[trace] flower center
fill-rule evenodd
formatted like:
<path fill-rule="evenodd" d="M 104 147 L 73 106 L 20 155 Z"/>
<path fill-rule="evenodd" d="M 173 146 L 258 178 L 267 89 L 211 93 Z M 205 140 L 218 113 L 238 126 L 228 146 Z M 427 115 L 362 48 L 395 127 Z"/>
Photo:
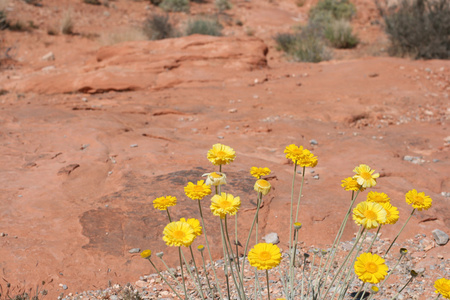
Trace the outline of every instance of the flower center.
<path fill-rule="evenodd" d="M 271 258 L 271 253 L 268 251 L 263 251 L 259 254 L 259 258 L 264 261 L 272 259 Z"/>
<path fill-rule="evenodd" d="M 221 175 L 216 173 L 217 172 L 213 172 L 209 174 L 211 175 L 210 176 L 213 178 L 221 178 L 222 176 Z"/>
<path fill-rule="evenodd" d="M 194 186 L 193 190 L 196 192 L 202 192 L 203 190 L 203 186 L 199 185 L 195 185 L 197 186 Z"/>
<path fill-rule="evenodd" d="M 377 215 L 374 211 L 370 210 L 366 210 L 364 213 L 364 216 L 368 219 L 372 220 L 376 220 L 377 219 Z"/>
<path fill-rule="evenodd" d="M 217 153 L 216 151 L 216 156 L 221 157 L 225 157 L 227 155 L 226 152 L 222 151 L 218 151 Z"/>
<path fill-rule="evenodd" d="M 424 200 L 423 197 L 417 196 L 415 196 L 414 201 L 416 204 L 423 204 Z"/>
<path fill-rule="evenodd" d="M 378 270 L 378 265 L 376 263 L 372 262 L 368 262 L 365 267 L 366 267 L 366 271 L 370 273 L 376 273 Z"/>
<path fill-rule="evenodd" d="M 180 230 L 175 230 L 173 233 L 173 237 L 176 239 L 180 240 L 184 238 L 186 234 L 185 233 L 184 231 Z"/>
<path fill-rule="evenodd" d="M 299 148 L 300 149 L 296 149 L 292 151 L 292 154 L 297 156 L 301 155 L 299 156 L 303 155 L 303 150 Z"/>
<path fill-rule="evenodd" d="M 226 209 L 230 207 L 231 207 L 231 202 L 224 200 L 226 201 L 221 201 L 219 205 L 222 209 Z"/>
<path fill-rule="evenodd" d="M 450 284 L 444 283 L 442 283 L 442 289 L 447 292 L 448 291 L 450 291 Z"/>
<path fill-rule="evenodd" d="M 385 199 L 381 196 L 378 195 L 374 197 L 374 201 L 377 202 L 383 202 L 384 200 Z"/>
<path fill-rule="evenodd" d="M 364 171 L 360 173 L 360 175 L 363 179 L 368 180 L 372 178 L 372 175 L 368 172 Z"/>

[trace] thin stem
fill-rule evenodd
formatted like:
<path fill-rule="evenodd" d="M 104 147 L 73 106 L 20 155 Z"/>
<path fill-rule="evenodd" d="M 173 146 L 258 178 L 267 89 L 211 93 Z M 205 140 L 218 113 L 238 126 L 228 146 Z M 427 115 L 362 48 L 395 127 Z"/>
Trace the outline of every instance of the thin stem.
<path fill-rule="evenodd" d="M 394 267 L 390 270 L 389 270 L 387 275 L 380 285 L 380 287 L 386 282 L 389 277 L 393 272 L 399 264 L 400 263 L 402 259 L 405 255 L 401 255 L 401 256 Z"/>
<path fill-rule="evenodd" d="M 296 161 L 294 161 L 294 169 L 292 182 L 291 195 L 290 215 L 290 224 L 289 229 L 290 227 L 289 236 L 289 250 L 291 250 L 292 242 L 292 236 L 293 218 L 293 199 L 294 195 L 295 179 L 296 175 L 297 165 Z"/>
<path fill-rule="evenodd" d="M 206 270 L 206 265 L 204 257 L 203 252 L 199 252 L 201 253 L 203 269 L 204 270 L 207 282 L 210 292 L 212 298 L 214 298 L 214 293 L 209 280 L 208 272 Z"/>
<path fill-rule="evenodd" d="M 374 242 L 377 238 L 382 226 L 382 224 L 380 224 L 375 235 L 372 240 L 372 241 L 370 245 L 365 252 L 369 252 L 369 251 L 372 247 Z"/>
<path fill-rule="evenodd" d="M 300 190 L 298 198 L 297 207 L 295 222 L 298 222 L 298 217 L 300 205 L 300 201 L 302 196 L 303 184 L 304 186 L 305 171 L 306 167 L 304 165 L 302 172 L 302 177 Z"/>
<path fill-rule="evenodd" d="M 235 273 L 233 270 L 233 264 L 236 264 L 235 260 L 233 259 L 232 254 L 233 254 L 230 241 L 228 236 L 228 232 L 226 226 L 224 231 L 224 225 L 222 219 L 220 219 L 221 229 L 221 233 L 223 237 L 224 246 L 226 251 L 224 254 L 227 259 L 227 264 L 229 264 L 231 274 L 235 285 L 237 289 L 240 296 L 241 298 L 241 289 L 238 287 L 242 287 L 242 293 L 244 289 L 243 282 L 239 281 L 240 284 L 238 285 L 236 280 Z M 242 298 L 246 299 L 245 298 L 245 292 Z M 226 214 L 225 216 L 225 225 L 226 223 Z M 228 239 L 228 244 L 227 242 Z"/>
<path fill-rule="evenodd" d="M 400 294 L 413 279 L 415 277 L 411 276 L 409 280 L 407 282 L 398 292 L 392 299 L 393 300 L 397 299 L 397 298 Z"/>
<path fill-rule="evenodd" d="M 385 258 L 393 245 L 405 227 L 414 213 L 416 209 L 414 208 L 411 213 L 407 220 L 395 238 L 391 244 L 383 257 L 384 258 Z"/>
<path fill-rule="evenodd" d="M 266 268 L 266 276 L 267 286 L 267 290 L 268 300 L 270 300 L 270 292 L 269 277 L 268 271 Z"/>
<path fill-rule="evenodd" d="M 177 282 L 179 288 L 181 289 L 182 287 L 178 280 L 176 278 L 175 274 L 172 272 L 171 271 L 167 264 L 166 263 L 161 257 L 160 259 L 163 263 L 164 265 L 167 269 L 167 271 L 171 276 L 174 280 L 175 281 Z"/>
<path fill-rule="evenodd" d="M 322 270 L 322 268 L 320 268 L 320 272 L 319 279 L 325 278 L 325 281 L 328 276 L 331 267 L 334 261 L 335 254 L 337 253 L 337 248 L 338 246 L 346 225 L 354 203 L 359 194 L 360 190 L 358 190 L 355 196 L 353 191 L 352 194 L 352 200 L 345 217 L 336 236 L 330 251 L 330 254 L 327 259 Z M 324 272 L 326 276 L 322 277 L 322 275 Z M 325 286 L 324 284 L 323 289 Z"/>
<path fill-rule="evenodd" d="M 255 225 L 256 219 L 258 215 L 260 207 L 261 206 L 257 205 L 257 209 L 251 227 L 249 231 L 248 237 L 245 245 L 244 252 L 244 257 L 241 270 L 241 278 L 244 278 L 245 260 L 246 262 L 245 257 L 247 254 L 247 253 L 249 242 L 254 225 Z"/>
<path fill-rule="evenodd" d="M 363 299 L 363 297 L 365 294 L 364 287 L 366 283 L 367 282 L 363 282 L 363 283 L 357 292 L 355 298 L 359 296 L 359 299 Z M 362 295 L 361 296 L 359 295 L 362 291 Z"/>
<path fill-rule="evenodd" d="M 365 227 L 361 226 L 360 225 L 360 230 L 359 230 L 357 238 L 354 245 L 353 246 L 349 253 L 346 257 L 344 261 L 341 266 L 336 273 L 336 274 L 332 280 L 332 281 L 327 289 L 323 299 L 326 299 L 326 297 L 330 291 L 330 290 L 334 283 L 340 273 L 342 269 L 346 264 L 351 255 L 355 248 L 358 244 L 362 234 L 365 230 Z"/>
<path fill-rule="evenodd" d="M 196 263 L 193 252 L 191 244 L 189 247 L 193 262 L 197 279 L 200 291 L 200 293 L 202 297 L 202 299 L 205 299 L 203 292 L 202 284 L 200 278 L 196 264 Z"/>
<path fill-rule="evenodd" d="M 436 300 L 441 296 L 440 292 L 435 299 Z"/>
<path fill-rule="evenodd" d="M 237 264 L 238 272 L 240 272 L 239 256 L 238 243 L 239 245 L 238 238 L 238 214 L 236 211 L 235 218 L 235 238 L 236 254 Z"/>
<path fill-rule="evenodd" d="M 151 260 L 150 258 L 147 258 L 157 272 L 158 274 L 170 288 L 177 296 L 180 300 L 182 300 L 182 297 L 174 290 L 172 286 L 165 278 L 160 272 Z"/>
<path fill-rule="evenodd" d="M 172 222 L 172 220 L 169 212 L 169 208 L 166 208 L 166 211 L 170 222 Z"/>
<path fill-rule="evenodd" d="M 185 299 L 188 299 L 187 291 L 186 290 L 184 274 L 183 268 L 183 264 L 181 256 L 181 249 L 182 248 L 178 247 L 179 251 L 179 257 L 181 272 L 182 280 L 183 284 L 183 288 L 185 295 Z"/>
<path fill-rule="evenodd" d="M 216 286 L 219 293 L 220 299 L 223 299 L 222 290 L 221 292 L 220 286 L 214 265 L 212 264 L 214 263 L 212 257 L 208 240 L 207 235 L 206 228 L 203 216 L 200 200 L 198 200 L 199 211 L 200 213 L 203 230 L 205 237 L 206 244 L 210 260 L 210 261 L 213 271 L 216 283 Z"/>

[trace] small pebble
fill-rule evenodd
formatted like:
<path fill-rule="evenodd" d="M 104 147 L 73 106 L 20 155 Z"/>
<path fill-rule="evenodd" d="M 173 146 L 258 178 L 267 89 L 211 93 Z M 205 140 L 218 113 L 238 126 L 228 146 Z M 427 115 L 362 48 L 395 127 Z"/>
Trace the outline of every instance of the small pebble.
<path fill-rule="evenodd" d="M 310 142 L 311 145 L 318 145 L 318 144 L 317 140 L 313 139 L 311 139 Z"/>
<path fill-rule="evenodd" d="M 217 136 L 218 139 L 224 139 L 224 136 Z"/>
<path fill-rule="evenodd" d="M 134 249 L 130 249 L 129 252 L 130 253 L 139 253 L 140 252 L 140 248 L 132 248 Z"/>
<path fill-rule="evenodd" d="M 131 144 L 130 147 L 133 148 L 138 147 L 138 144 Z"/>
<path fill-rule="evenodd" d="M 441 230 L 437 229 L 436 229 L 432 231 L 433 236 L 437 244 L 441 246 L 445 245 L 449 241 L 449 237 L 446 233 Z"/>

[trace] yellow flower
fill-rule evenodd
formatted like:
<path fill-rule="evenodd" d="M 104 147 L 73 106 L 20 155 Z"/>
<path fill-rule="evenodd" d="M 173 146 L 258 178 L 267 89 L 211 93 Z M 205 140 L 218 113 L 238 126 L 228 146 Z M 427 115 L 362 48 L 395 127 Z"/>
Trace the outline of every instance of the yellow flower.
<path fill-rule="evenodd" d="M 196 236 L 194 230 L 191 225 L 185 222 L 178 221 L 176 222 L 172 222 L 167 225 L 164 229 L 163 234 L 164 234 L 163 239 L 168 246 L 183 246 L 187 247 L 191 245 L 194 240 Z"/>
<path fill-rule="evenodd" d="M 266 176 L 270 174 L 271 172 L 271 170 L 269 168 L 265 167 L 263 168 L 253 167 L 250 170 L 250 174 L 255 177 L 259 179 L 263 176 Z"/>
<path fill-rule="evenodd" d="M 398 221 L 399 217 L 399 213 L 398 209 L 394 206 L 393 206 L 388 202 L 384 203 L 379 203 L 382 205 L 386 212 L 386 222 L 381 224 L 394 224 Z"/>
<path fill-rule="evenodd" d="M 317 165 L 318 161 L 317 157 L 313 155 L 313 153 L 306 149 L 304 149 L 304 155 L 302 160 L 298 163 L 297 164 L 303 167 L 314 167 Z"/>
<path fill-rule="evenodd" d="M 341 186 L 346 190 L 344 191 L 357 191 L 361 189 L 361 191 L 364 191 L 365 189 L 361 187 L 355 179 L 351 177 L 348 177 L 341 181 L 342 182 Z"/>
<path fill-rule="evenodd" d="M 216 186 L 228 184 L 226 182 L 226 176 L 224 173 L 218 172 L 214 172 L 210 173 L 206 173 L 201 176 L 207 176 L 206 183 L 206 185 L 212 186 Z"/>
<path fill-rule="evenodd" d="M 262 193 L 262 195 L 266 195 L 270 192 L 271 188 L 271 184 L 267 181 L 262 179 L 258 179 L 260 180 L 257 180 L 254 186 L 254 190 L 258 192 Z"/>
<path fill-rule="evenodd" d="M 299 147 L 294 144 L 291 144 L 285 148 L 284 153 L 286 153 L 286 158 L 290 159 L 295 163 L 303 167 L 314 167 L 316 166 L 318 162 L 317 157 L 314 156 L 309 150 L 305 149 L 301 146 Z"/>
<path fill-rule="evenodd" d="M 436 280 L 434 284 L 434 286 L 436 289 L 435 293 L 437 293 L 441 294 L 444 298 L 449 299 L 450 299 L 450 281 L 449 279 L 441 278 L 437 280 Z"/>
<path fill-rule="evenodd" d="M 235 215 L 239 209 L 241 204 L 240 199 L 239 197 L 235 197 L 231 194 L 221 193 L 221 195 L 214 195 L 211 200 L 212 203 L 210 207 L 213 214 L 223 219 L 225 218 L 226 214 L 233 215 Z"/>
<path fill-rule="evenodd" d="M 367 201 L 370 202 L 376 202 L 381 204 L 384 203 L 388 203 L 390 202 L 390 198 L 386 195 L 388 194 L 378 192 L 370 191 L 367 196 Z"/>
<path fill-rule="evenodd" d="M 259 270 L 269 270 L 279 265 L 281 261 L 281 253 L 279 247 L 270 243 L 259 243 L 254 246 L 248 253 L 248 259 L 251 266 L 255 267 Z"/>
<path fill-rule="evenodd" d="M 357 259 L 354 265 L 355 272 L 359 279 L 365 282 L 376 284 L 383 280 L 387 274 L 388 268 L 386 264 L 385 265 L 385 260 L 376 254 L 366 253 L 362 253 Z"/>
<path fill-rule="evenodd" d="M 406 196 L 406 201 L 407 203 L 412 205 L 412 207 L 419 210 L 419 211 L 424 210 L 426 210 L 430 208 L 432 204 L 432 200 L 429 196 L 425 196 L 425 193 L 421 192 L 419 193 L 414 189 L 406 193 L 405 198 Z"/>
<path fill-rule="evenodd" d="M 141 257 L 145 259 L 151 257 L 151 252 L 152 254 L 151 250 L 146 250 L 142 251 L 140 255 L 141 255 Z"/>
<path fill-rule="evenodd" d="M 384 224 L 386 221 L 386 215 L 387 215 L 386 211 L 381 204 L 376 203 L 372 202 L 363 201 L 356 206 L 353 210 L 353 220 L 358 224 L 363 226 L 367 229 L 377 228 L 380 224 Z"/>
<path fill-rule="evenodd" d="M 213 145 L 212 149 L 208 150 L 207 156 L 208 160 L 214 165 L 219 165 L 228 164 L 234 161 L 235 157 L 235 152 L 231 147 L 223 145 L 218 143 L 218 144 Z"/>
<path fill-rule="evenodd" d="M 189 224 L 192 228 L 194 230 L 194 234 L 197 236 L 201 235 L 202 233 L 202 228 L 198 219 L 192 218 L 186 220 L 185 218 L 181 218 L 180 220 L 181 222 L 185 222 Z"/>
<path fill-rule="evenodd" d="M 177 201 L 177 198 L 172 196 L 167 196 L 165 197 L 160 197 L 154 200 L 153 203 L 154 208 L 161 210 L 167 210 L 167 208 L 172 206 L 176 205 Z"/>
<path fill-rule="evenodd" d="M 190 181 L 187 186 L 184 187 L 185 194 L 190 198 L 193 200 L 200 200 L 211 193 L 211 189 L 210 189 L 209 185 L 205 184 L 203 180 L 197 181 L 196 185 Z"/>
<path fill-rule="evenodd" d="M 368 188 L 372 187 L 376 185 L 376 178 L 380 177 L 379 176 L 379 173 L 372 174 L 375 172 L 370 167 L 364 164 L 361 164 L 352 171 L 356 173 L 353 177 L 358 183 L 360 185 L 364 188 Z"/>

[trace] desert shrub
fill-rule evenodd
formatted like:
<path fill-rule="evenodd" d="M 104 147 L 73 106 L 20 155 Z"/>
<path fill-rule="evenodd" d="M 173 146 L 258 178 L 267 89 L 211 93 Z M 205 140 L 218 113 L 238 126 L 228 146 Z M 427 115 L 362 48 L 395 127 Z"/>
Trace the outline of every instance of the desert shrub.
<path fill-rule="evenodd" d="M 112 45 L 124 42 L 131 41 L 147 40 L 148 38 L 147 36 L 142 29 L 138 28 L 125 28 L 120 30 L 109 33 L 110 34 L 101 35 L 99 40 L 102 45 Z"/>
<path fill-rule="evenodd" d="M 207 35 L 216 36 L 220 36 L 221 34 L 222 26 L 216 19 L 208 18 L 198 18 L 194 20 L 190 20 L 187 25 L 186 31 L 186 35 L 200 34 Z"/>
<path fill-rule="evenodd" d="M 340 19 L 342 20 L 335 20 L 325 28 L 325 37 L 330 43 L 333 47 L 338 48 L 351 48 L 355 47 L 358 43 L 358 39 L 352 32 L 353 30 L 351 25 L 348 21 Z"/>
<path fill-rule="evenodd" d="M 6 11 L 2 10 L 0 10 L 0 30 L 3 30 L 8 28 L 9 23 L 8 23 Z"/>
<path fill-rule="evenodd" d="M 74 24 L 73 18 L 72 15 L 72 11 L 69 9 L 64 13 L 62 18 L 61 21 L 61 26 L 60 28 L 62 33 L 68 35 L 73 34 Z"/>
<path fill-rule="evenodd" d="M 84 3 L 94 5 L 101 5 L 101 2 L 98 0 L 83 0 Z"/>
<path fill-rule="evenodd" d="M 150 0 L 150 3 L 156 6 L 159 6 L 162 2 L 164 0 Z"/>
<path fill-rule="evenodd" d="M 188 0 L 163 0 L 159 5 L 164 11 L 169 12 L 188 12 L 190 8 L 190 5 Z"/>
<path fill-rule="evenodd" d="M 307 26 L 300 33 L 285 33 L 276 35 L 275 37 L 279 50 L 283 51 L 291 58 L 296 61 L 309 62 L 318 62 L 330 59 L 331 56 L 322 39 L 316 32 L 316 28 Z"/>
<path fill-rule="evenodd" d="M 149 16 L 144 23 L 143 30 L 144 34 L 151 40 L 159 40 L 169 38 L 174 36 L 174 30 L 172 25 L 169 21 L 169 15 L 162 15 L 154 14 Z"/>
<path fill-rule="evenodd" d="M 381 10 L 386 25 L 385 30 L 389 37 L 391 44 L 389 51 L 392 55 L 410 55 L 416 58 L 433 59 L 450 59 L 450 0 L 415 0 L 409 1 L 403 0 L 397 9 L 394 7 L 388 10 Z"/>
<path fill-rule="evenodd" d="M 217 11 L 222 12 L 226 10 L 231 9 L 232 5 L 231 4 L 228 0 L 215 0 L 214 5 L 215 3 L 215 7 L 219 10 Z"/>
<path fill-rule="evenodd" d="M 347 0 L 320 0 L 315 7 L 310 10 L 309 14 L 310 18 L 314 19 L 316 14 L 320 14 L 324 12 L 328 12 L 331 13 L 334 19 L 344 19 L 349 20 L 353 17 L 356 12 L 355 6 Z"/>

